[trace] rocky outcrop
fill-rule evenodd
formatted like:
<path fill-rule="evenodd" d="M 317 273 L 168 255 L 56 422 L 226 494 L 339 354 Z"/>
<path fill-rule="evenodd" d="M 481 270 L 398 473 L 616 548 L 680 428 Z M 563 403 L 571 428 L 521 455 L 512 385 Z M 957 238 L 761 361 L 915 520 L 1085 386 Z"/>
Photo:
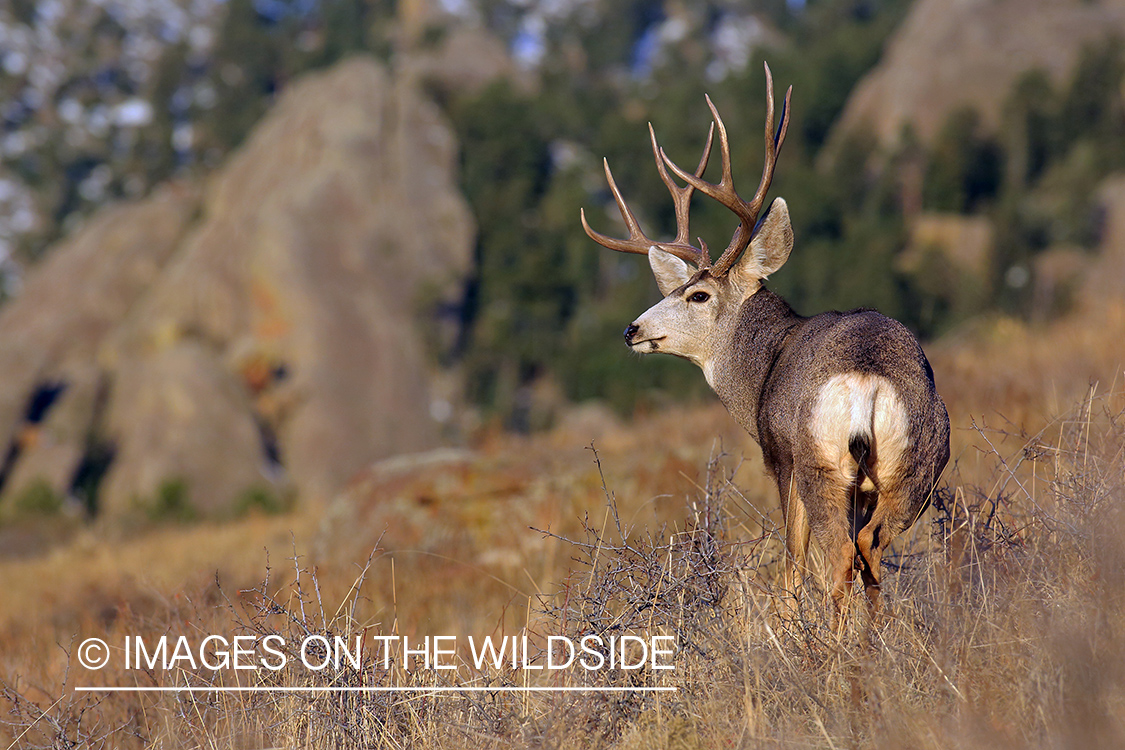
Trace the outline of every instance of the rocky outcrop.
<path fill-rule="evenodd" d="M 417 77 L 442 95 L 449 96 L 478 91 L 498 79 L 506 80 L 525 90 L 533 89 L 532 77 L 521 73 L 512 62 L 500 40 L 484 28 L 462 23 L 454 23 L 443 29 L 439 43 L 428 46 L 420 43 L 413 49 L 401 53 L 400 70 Z"/>
<path fill-rule="evenodd" d="M 934 138 L 950 112 L 967 104 L 980 111 L 985 128 L 997 127 L 1002 107 L 1019 75 L 1032 68 L 1044 69 L 1055 81 L 1061 82 L 1071 73 L 1084 45 L 1125 33 L 1125 2 L 1118 0 L 917 0 L 900 28 L 895 33 L 880 63 L 856 87 L 835 130 L 835 137 L 860 129 L 873 132 L 880 144 L 893 147 L 908 124 L 923 143 Z"/>
<path fill-rule="evenodd" d="M 104 344 L 162 272 L 198 207 L 198 193 L 185 185 L 169 185 L 142 202 L 111 207 L 101 212 L 73 237 L 61 243 L 27 279 L 20 295 L 0 310 L 0 450 L 7 450 L 0 472 L 5 498 L 17 494 L 32 482 L 43 479 L 60 494 L 67 490 L 84 457 L 98 415 L 100 395 L 107 375 L 98 361 Z"/>
<path fill-rule="evenodd" d="M 166 191 L 140 204 L 117 209 L 116 219 L 101 218 L 52 257 L 0 319 L 0 336 L 16 336 L 26 318 L 53 320 L 80 289 L 93 288 L 97 309 L 70 315 L 98 334 L 60 335 L 48 345 L 25 333 L 30 359 L 43 364 L 12 366 L 20 375 L 0 388 L 0 428 L 14 436 L 34 385 L 48 378 L 71 382 L 70 370 L 47 367 L 50 362 L 73 362 L 104 389 L 103 405 L 76 421 L 115 449 L 99 495 L 103 510 L 120 514 L 156 495 L 165 481 L 181 479 L 195 508 L 219 513 L 256 487 L 283 493 L 290 485 L 303 498 L 327 497 L 357 469 L 378 457 L 433 447 L 440 427 L 432 418 L 428 342 L 438 337 L 437 322 L 418 314 L 457 294 L 470 265 L 474 226 L 455 179 L 456 143 L 441 113 L 408 78 L 397 78 L 371 59 L 357 58 L 292 84 L 243 147 L 209 183 L 190 229 L 185 223 L 197 205 Z M 84 247 L 104 264 L 104 240 L 94 230 L 147 232 L 132 215 L 165 214 L 174 198 L 183 204 L 162 233 L 137 243 L 144 251 L 128 295 L 110 290 L 121 274 L 105 271 L 106 281 L 74 269 Z M 27 457 L 21 450 L 2 491 L 10 496 Z M 32 293 L 37 285 L 61 289 L 52 301 Z M 59 490 L 73 471 L 49 479 Z"/>

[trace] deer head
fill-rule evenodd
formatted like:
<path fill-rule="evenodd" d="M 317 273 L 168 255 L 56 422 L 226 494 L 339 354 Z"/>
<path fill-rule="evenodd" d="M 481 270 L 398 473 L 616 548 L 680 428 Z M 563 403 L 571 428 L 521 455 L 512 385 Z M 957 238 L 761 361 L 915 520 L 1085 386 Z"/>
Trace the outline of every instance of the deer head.
<path fill-rule="evenodd" d="M 714 119 L 696 172 L 688 173 L 673 163 L 658 144 L 650 123 L 650 137 L 658 172 L 674 199 L 678 236 L 670 242 L 655 242 L 644 234 L 617 187 L 607 161 L 604 166 L 608 182 L 629 233 L 628 239 L 615 239 L 592 230 L 582 212 L 582 225 L 589 236 L 601 245 L 620 252 L 646 254 L 663 298 L 625 329 L 626 342 L 635 352 L 666 352 L 693 361 L 709 373 L 709 366 L 726 344 L 727 334 L 742 303 L 760 289 L 761 281 L 785 264 L 792 248 L 793 238 L 787 205 L 778 197 L 758 220 L 772 179 L 775 165 L 788 128 L 791 87 L 786 94 L 779 127 L 774 131 L 774 99 L 772 75 L 766 64 L 767 110 L 765 129 L 765 161 L 759 186 L 749 201 L 741 199 L 734 187 L 727 130 L 710 97 L 706 99 Z M 713 265 L 702 237 L 697 247 L 689 242 L 689 204 L 695 189 L 716 200 L 734 212 L 740 222 L 724 252 Z M 722 161 L 722 175 L 718 184 L 702 180 L 717 127 Z M 680 188 L 668 173 L 669 169 L 687 184 Z"/>

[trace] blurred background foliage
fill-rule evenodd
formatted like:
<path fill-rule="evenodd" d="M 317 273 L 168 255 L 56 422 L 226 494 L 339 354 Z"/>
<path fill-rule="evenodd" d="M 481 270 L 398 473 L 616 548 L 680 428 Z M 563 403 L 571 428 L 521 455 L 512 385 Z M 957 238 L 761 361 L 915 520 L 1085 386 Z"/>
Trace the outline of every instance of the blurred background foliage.
<path fill-rule="evenodd" d="M 691 366 L 671 358 L 632 358 L 623 349 L 618 332 L 658 296 L 644 259 L 607 252 L 583 235 L 577 208 L 584 206 L 593 226 L 612 235 L 623 232 L 599 165 L 608 156 L 619 184 L 650 235 L 674 234 L 672 204 L 653 166 L 645 123 L 651 121 L 664 148 L 681 165 L 694 165 L 709 125 L 704 91 L 717 103 L 731 132 L 736 178 L 744 191 L 752 191 L 759 175 L 764 107 L 762 60 L 768 58 L 780 96 L 793 84 L 793 119 L 772 192 L 789 200 L 798 249 L 770 285 L 802 313 L 869 305 L 905 322 L 925 337 L 936 337 L 972 316 L 991 311 L 1027 317 L 1046 315 L 1034 302 L 1029 279 L 1036 255 L 1059 244 L 1091 252 L 1101 228 L 1093 192 L 1100 178 L 1125 166 L 1124 53 L 1119 41 L 1088 48 L 1070 83 L 1056 86 L 1040 71 L 1026 73 L 1008 95 L 998 136 L 984 129 L 975 110 L 955 111 L 929 147 L 905 132 L 897 153 L 880 153 L 867 133 L 835 133 L 834 126 L 857 81 L 876 63 L 910 0 L 708 0 L 679 8 L 693 22 L 655 44 L 674 4 L 661 0 L 627 0 L 611 6 L 582 2 L 543 25 L 528 24 L 536 4 L 489 0 L 476 4 L 480 22 L 507 43 L 517 61 L 533 58 L 534 86 L 502 80 L 479 92 L 433 91 L 461 139 L 463 189 L 478 223 L 477 262 L 460 310 L 461 336 L 440 358 L 463 372 L 468 399 L 514 428 L 536 427 L 528 389 L 548 387 L 569 401 L 598 396 L 624 411 L 665 398 L 692 397 L 706 388 Z M 87 104 L 106 85 L 121 87 L 121 97 L 142 91 L 152 102 L 151 121 L 129 134 L 78 143 L 53 136 L 4 162 L 35 194 L 44 221 L 19 239 L 18 252 L 32 261 L 75 220 L 112 198 L 142 194 L 163 179 L 207 170 L 240 143 L 288 79 L 357 52 L 373 54 L 394 66 L 403 42 L 395 22 L 400 3 L 382 0 L 228 0 L 204 55 L 187 37 L 165 46 L 154 73 L 143 86 L 79 76 L 58 90 Z M 996 231 L 985 273 L 966 276 L 929 255 L 908 265 L 899 261 L 909 241 L 909 218 L 918 211 L 987 217 Z M 761 39 L 742 61 L 716 54 L 714 41 L 724 23 L 751 16 L 761 22 Z M 714 248 L 724 247 L 733 229 L 731 215 L 711 201 L 697 200 L 691 226 Z M 92 39 L 91 57 L 118 32 L 107 14 Z M 100 191 L 88 190 L 91 176 L 108 163 Z M 443 31 L 434 27 L 417 44 L 434 43 Z"/>

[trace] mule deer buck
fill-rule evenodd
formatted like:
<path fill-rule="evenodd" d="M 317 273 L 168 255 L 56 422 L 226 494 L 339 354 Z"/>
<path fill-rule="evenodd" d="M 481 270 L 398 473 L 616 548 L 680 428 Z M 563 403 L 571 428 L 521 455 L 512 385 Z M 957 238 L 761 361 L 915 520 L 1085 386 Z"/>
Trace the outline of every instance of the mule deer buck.
<path fill-rule="evenodd" d="M 772 75 L 767 64 L 766 154 L 761 182 L 749 202 L 735 192 L 726 127 L 708 96 L 713 122 L 701 160 L 693 174 L 680 169 L 666 155 L 649 126 L 657 170 L 673 197 L 678 233 L 670 243 L 648 239 L 625 202 L 605 161 L 606 178 L 629 232 L 628 239 L 615 239 L 592 230 L 582 212 L 583 228 L 592 239 L 611 250 L 647 255 L 663 299 L 625 328 L 628 347 L 641 353 L 666 352 L 695 362 L 732 416 L 761 445 L 765 466 L 777 483 L 786 526 L 786 588 L 798 597 L 807 572 L 806 559 L 811 530 L 826 556 L 831 596 L 838 616 L 845 605 L 858 567 L 872 611 L 878 610 L 882 556 L 888 544 L 922 514 L 949 457 L 949 423 L 946 408 L 935 388 L 932 370 L 916 338 L 900 323 L 867 308 L 802 317 L 762 283 L 785 263 L 794 244 L 787 204 L 777 197 L 759 218 L 789 122 L 791 89 L 787 92 L 778 130 L 773 131 L 774 101 Z M 695 189 L 733 210 L 740 222 L 725 250 L 714 264 L 704 241 L 691 245 L 688 226 L 689 204 Z M 717 127 L 723 172 L 717 184 L 702 180 Z M 682 188 L 669 176 L 669 169 L 687 184 Z"/>

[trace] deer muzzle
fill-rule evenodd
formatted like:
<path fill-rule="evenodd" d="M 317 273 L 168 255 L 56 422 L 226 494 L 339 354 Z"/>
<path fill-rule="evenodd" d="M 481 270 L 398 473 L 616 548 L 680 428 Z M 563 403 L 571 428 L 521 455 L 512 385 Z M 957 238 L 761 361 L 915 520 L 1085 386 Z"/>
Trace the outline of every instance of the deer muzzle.
<path fill-rule="evenodd" d="M 635 351 L 650 352 L 657 351 L 659 347 L 659 342 L 665 338 L 664 336 L 652 337 L 648 337 L 642 332 L 639 323 L 632 323 L 625 329 L 624 334 L 625 339 L 628 346 Z M 647 345 L 646 348 L 640 349 L 641 345 Z"/>

